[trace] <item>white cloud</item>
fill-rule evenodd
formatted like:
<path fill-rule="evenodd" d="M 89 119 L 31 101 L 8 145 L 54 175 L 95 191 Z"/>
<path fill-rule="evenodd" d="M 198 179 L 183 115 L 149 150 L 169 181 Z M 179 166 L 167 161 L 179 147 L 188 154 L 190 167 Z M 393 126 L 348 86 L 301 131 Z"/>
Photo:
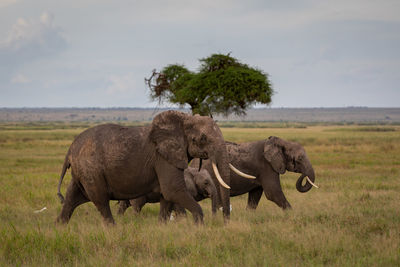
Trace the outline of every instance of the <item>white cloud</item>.
<path fill-rule="evenodd" d="M 11 80 L 12 83 L 17 84 L 26 84 L 31 82 L 31 80 L 24 75 L 19 73 L 20 74 L 15 75 Z"/>
<path fill-rule="evenodd" d="M 62 33 L 61 29 L 55 26 L 53 22 L 55 18 L 50 13 L 44 12 L 37 21 L 35 20 L 27 20 L 23 18 L 18 18 L 5 40 L 0 43 L 0 49 L 5 50 L 20 51 L 21 50 L 28 49 L 32 46 L 41 50 L 42 54 L 52 50 L 56 50 L 62 48 L 66 45 L 65 40 L 61 33 Z"/>
<path fill-rule="evenodd" d="M 108 82 L 109 84 L 106 89 L 106 93 L 109 95 L 113 95 L 126 93 L 130 91 L 133 91 L 136 85 L 135 76 L 136 75 L 130 74 L 127 74 L 123 75 L 112 75 L 108 78 Z"/>
<path fill-rule="evenodd" d="M 223 0 L 219 1 L 211 0 L 196 1 L 178 0 L 169 0 L 165 1 L 139 1 L 128 4 L 129 8 L 122 10 L 118 8 L 113 16 L 129 13 L 132 15 L 123 22 L 135 25 L 148 25 L 155 24 L 159 25 L 172 24 L 176 24 L 180 26 L 187 25 L 196 25 L 200 23 L 207 26 L 230 28 L 238 30 L 242 28 L 269 29 L 291 29 L 306 26 L 320 21 L 353 20 L 370 20 L 390 22 L 400 22 L 400 1 L 396 0 L 374 1 L 376 0 L 351 0 L 323 1 L 317 0 L 277 1 L 273 0 L 265 1 L 257 1 Z"/>
<path fill-rule="evenodd" d="M 400 13 L 400 1 L 396 0 L 375 1 L 373 0 L 368 1 L 362 0 L 354 0 L 350 1 L 346 0 L 342 0 L 338 1 L 331 1 L 327 2 L 317 1 L 318 5 L 317 4 L 318 9 L 324 9 L 325 11 L 322 16 L 330 18 L 334 18 L 340 20 L 371 20 L 391 22 L 399 22 L 400 20 L 399 11 Z"/>
<path fill-rule="evenodd" d="M 17 0 L 0 0 L 0 8 L 3 8 L 14 4 L 17 3 Z"/>
<path fill-rule="evenodd" d="M 11 80 L 15 72 L 21 67 L 32 62 L 40 59 L 47 58 L 59 53 L 65 49 L 68 44 L 62 34 L 62 30 L 54 25 L 54 18 L 49 12 L 43 12 L 41 16 L 36 20 L 30 20 L 23 18 L 18 18 L 16 22 L 12 27 L 5 39 L 0 40 L 0 81 L 7 82 Z"/>
<path fill-rule="evenodd" d="M 296 5 L 296 8 L 290 8 L 289 4 L 284 8 L 274 8 L 268 1 L 256 8 L 251 9 L 249 12 L 235 13 L 234 16 L 229 16 L 229 20 L 227 24 L 237 25 L 238 27 L 275 30 L 292 30 L 297 28 L 306 27 L 312 24 L 316 24 L 328 21 L 370 21 L 393 22 L 400 22 L 400 1 L 396 0 L 381 1 L 349 0 L 327 1 L 312 0 L 310 1 L 300 1 L 301 4 Z M 245 6 L 241 6 L 239 10 L 246 10 Z M 243 2 L 246 6 L 249 2 Z"/>
<path fill-rule="evenodd" d="M 180 63 L 195 71 L 199 64 L 198 59 L 214 53 L 230 53 L 243 62 L 258 67 L 271 74 L 271 79 L 277 92 L 273 101 L 278 105 L 294 105 L 308 94 L 321 95 L 342 88 L 346 89 L 371 87 L 380 81 L 379 90 L 397 90 L 399 82 L 399 48 L 400 0 L 341 0 L 331 1 L 309 0 L 248 0 L 202 0 L 164 0 L 111 2 L 107 0 L 55 1 L 44 0 L 24 1 L 0 0 L 0 16 L 3 22 L 0 28 L 0 91 L 7 92 L 8 98 L 2 93 L 3 104 L 12 99 L 19 105 L 22 89 L 27 92 L 33 88 L 38 92 L 36 105 L 46 106 L 50 103 L 67 106 L 72 105 L 88 106 L 149 105 L 148 91 L 144 85 L 143 78 L 149 76 L 153 68 L 159 69 L 168 64 Z M 315 102 L 309 105 L 337 105 L 341 103 L 342 95 L 330 95 L 324 103 Z M 61 96 L 59 100 L 47 102 L 43 96 L 52 94 L 56 97 Z M 71 97 L 67 102 L 66 91 L 70 92 Z M 387 101 L 394 99 L 393 94 L 386 97 Z M 48 12 L 42 13 L 44 9 L 52 11 L 55 17 Z M 64 36 L 63 29 L 68 35 L 68 43 Z M 30 86 L 23 85 L 30 80 Z M 293 97 L 293 91 L 300 93 Z M 70 43 L 67 51 L 63 50 Z"/>

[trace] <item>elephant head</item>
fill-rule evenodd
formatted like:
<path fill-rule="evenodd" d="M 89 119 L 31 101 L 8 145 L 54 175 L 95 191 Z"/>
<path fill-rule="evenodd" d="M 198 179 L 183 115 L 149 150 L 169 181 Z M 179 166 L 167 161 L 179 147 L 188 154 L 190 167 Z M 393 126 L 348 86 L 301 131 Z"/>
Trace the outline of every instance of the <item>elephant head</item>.
<path fill-rule="evenodd" d="M 169 111 L 158 114 L 154 119 L 150 133 L 150 139 L 154 144 L 159 155 L 177 168 L 182 169 L 186 169 L 190 160 L 194 158 L 207 159 L 211 160 L 215 174 L 220 184 L 220 191 L 222 195 L 222 203 L 224 207 L 229 207 L 229 194 L 230 174 L 228 157 L 225 142 L 221 131 L 213 119 L 209 117 L 197 115 L 193 116 L 177 111 Z M 224 218 L 229 219 L 229 208 L 224 209 Z"/>
<path fill-rule="evenodd" d="M 304 149 L 300 144 L 293 142 L 284 140 L 275 136 L 271 136 L 265 141 L 264 148 L 264 156 L 266 160 L 270 163 L 273 169 L 277 172 L 281 174 L 285 173 L 286 170 L 302 174 L 298 179 L 296 183 L 296 187 L 299 192 L 306 192 L 310 190 L 312 186 L 318 187 L 314 184 L 315 180 L 315 173 L 310 161 L 309 160 Z M 306 178 L 306 183 L 307 184 L 303 185 L 304 178 Z"/>
<path fill-rule="evenodd" d="M 217 211 L 218 197 L 217 190 L 215 185 L 208 171 L 204 169 L 199 170 L 196 168 L 188 167 L 184 172 L 186 187 L 192 196 L 196 199 L 194 200 L 199 201 L 205 198 L 211 198 L 212 202 L 212 211 L 214 215 Z"/>

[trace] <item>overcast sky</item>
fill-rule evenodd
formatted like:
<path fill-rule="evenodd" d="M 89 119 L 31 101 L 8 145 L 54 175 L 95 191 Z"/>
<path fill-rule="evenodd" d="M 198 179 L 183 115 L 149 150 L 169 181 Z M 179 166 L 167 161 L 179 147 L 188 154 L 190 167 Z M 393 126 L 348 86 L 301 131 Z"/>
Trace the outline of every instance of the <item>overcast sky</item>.
<path fill-rule="evenodd" d="M 168 64 L 180 63 L 195 71 L 199 65 L 198 59 L 206 57 L 214 53 L 229 53 L 242 62 L 267 72 L 276 93 L 273 97 L 272 107 L 335 107 L 358 106 L 381 107 L 400 107 L 400 0 L 339 0 L 331 1 L 309 0 L 246 0 L 215 0 L 135 1 L 75 0 L 65 1 L 43 0 L 0 0 L 0 107 L 154 107 L 158 104 L 150 101 L 143 79 L 149 76 L 153 69 L 160 69 Z"/>

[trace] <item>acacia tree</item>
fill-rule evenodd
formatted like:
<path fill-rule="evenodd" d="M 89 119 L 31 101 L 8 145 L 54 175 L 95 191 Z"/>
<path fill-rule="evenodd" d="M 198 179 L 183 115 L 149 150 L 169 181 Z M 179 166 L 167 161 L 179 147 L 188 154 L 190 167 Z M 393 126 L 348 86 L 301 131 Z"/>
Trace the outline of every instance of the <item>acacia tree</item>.
<path fill-rule="evenodd" d="M 218 54 L 214 54 L 209 57 L 200 59 L 200 66 L 198 72 L 189 71 L 184 65 L 174 64 L 166 66 L 159 73 L 154 69 L 151 77 L 145 80 L 150 90 L 150 95 L 152 99 L 156 99 L 160 102 L 165 101 L 183 106 L 187 103 L 191 108 L 193 114 L 208 115 L 212 117 L 213 114 L 220 114 L 227 116 L 232 113 L 239 115 L 245 115 L 248 108 L 256 103 L 269 104 L 273 94 L 273 90 L 267 74 L 260 70 L 239 62 L 238 60 L 229 55 Z"/>

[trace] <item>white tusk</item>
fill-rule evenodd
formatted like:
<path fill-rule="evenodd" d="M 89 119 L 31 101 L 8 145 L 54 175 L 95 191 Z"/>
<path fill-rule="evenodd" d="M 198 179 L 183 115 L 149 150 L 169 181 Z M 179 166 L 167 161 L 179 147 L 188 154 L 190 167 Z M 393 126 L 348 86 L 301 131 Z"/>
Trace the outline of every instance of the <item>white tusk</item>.
<path fill-rule="evenodd" d="M 221 185 L 228 189 L 231 189 L 223 180 L 220 175 L 217 167 L 215 163 L 212 160 L 212 167 L 214 172 L 217 179 Z"/>
<path fill-rule="evenodd" d="M 43 208 L 39 210 L 34 211 L 34 213 L 38 213 L 42 212 L 48 208 L 46 207 Z"/>
<path fill-rule="evenodd" d="M 306 176 L 307 181 L 313 186 L 317 188 L 320 188 L 312 182 L 309 178 L 310 177 Z"/>
<path fill-rule="evenodd" d="M 236 168 L 230 163 L 229 162 L 229 166 L 231 170 L 240 176 L 241 176 L 248 179 L 256 179 L 256 177 L 251 175 L 249 175 L 240 171 Z"/>

